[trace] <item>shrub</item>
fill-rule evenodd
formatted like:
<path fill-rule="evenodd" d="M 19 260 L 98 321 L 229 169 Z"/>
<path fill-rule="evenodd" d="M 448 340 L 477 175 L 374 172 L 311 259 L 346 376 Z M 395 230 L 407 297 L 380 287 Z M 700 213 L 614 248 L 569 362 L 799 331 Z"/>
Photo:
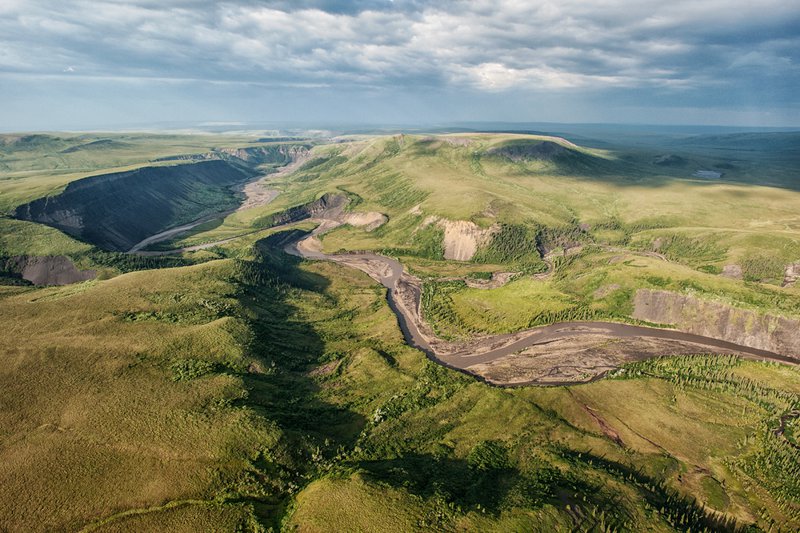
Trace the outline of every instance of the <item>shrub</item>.
<path fill-rule="evenodd" d="M 187 381 L 192 380 L 213 372 L 216 368 L 216 363 L 210 361 L 198 359 L 181 359 L 173 362 L 170 368 L 173 374 L 172 381 Z"/>
<path fill-rule="evenodd" d="M 784 266 L 780 260 L 772 256 L 764 255 L 751 255 L 741 259 L 741 265 L 743 277 L 746 281 L 777 281 L 782 280 L 784 271 Z"/>
<path fill-rule="evenodd" d="M 497 470 L 505 469 L 510 467 L 510 462 L 505 444 L 499 441 L 493 440 L 487 440 L 479 443 L 472 449 L 467 458 L 467 462 L 471 468 L 482 471 Z"/>
<path fill-rule="evenodd" d="M 538 237 L 538 229 L 522 225 L 503 224 L 498 233 L 493 236 L 490 243 L 478 250 L 472 261 L 479 263 L 490 263 L 505 264 L 521 262 L 536 263 L 542 263 L 537 247 Z"/>

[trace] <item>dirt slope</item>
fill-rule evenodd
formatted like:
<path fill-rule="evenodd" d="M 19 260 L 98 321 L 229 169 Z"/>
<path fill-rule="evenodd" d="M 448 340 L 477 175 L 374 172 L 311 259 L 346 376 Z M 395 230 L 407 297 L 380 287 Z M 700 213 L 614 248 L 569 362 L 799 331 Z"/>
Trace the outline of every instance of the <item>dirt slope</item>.
<path fill-rule="evenodd" d="M 443 238 L 444 258 L 450 260 L 467 261 L 471 260 L 479 248 L 489 243 L 492 236 L 499 230 L 499 226 L 495 226 L 485 229 L 470 221 L 460 220 L 451 220 L 443 219 L 437 216 L 430 216 L 423 221 L 421 228 L 434 224 L 443 229 L 444 234 Z"/>
<path fill-rule="evenodd" d="M 232 208 L 236 203 L 236 197 L 231 187 L 252 177 L 254 173 L 223 161 L 206 161 L 198 163 L 169 166 L 145 167 L 131 171 L 107 174 L 86 178 L 70 183 L 61 194 L 36 200 L 17 208 L 15 214 L 17 218 L 46 224 L 105 249 L 126 251 L 146 237 L 220 209 L 220 203 L 228 202 Z"/>
<path fill-rule="evenodd" d="M 64 285 L 94 279 L 96 275 L 96 270 L 79 270 L 67 256 L 48 256 L 44 257 L 24 256 L 15 256 L 5 260 L 2 270 L 13 273 L 36 285 L 48 286 L 53 285 Z"/>

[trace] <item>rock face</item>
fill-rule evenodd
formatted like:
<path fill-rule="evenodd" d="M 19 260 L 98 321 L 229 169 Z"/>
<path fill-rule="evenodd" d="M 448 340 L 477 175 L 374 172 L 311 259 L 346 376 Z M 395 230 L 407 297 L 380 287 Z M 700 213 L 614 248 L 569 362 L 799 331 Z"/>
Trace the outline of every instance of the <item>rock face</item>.
<path fill-rule="evenodd" d="M 800 359 L 800 320 L 759 313 L 754 311 L 731 307 L 717 302 L 707 301 L 692 296 L 661 290 L 639 289 L 634 298 L 634 309 L 633 318 L 650 322 L 673 325 L 683 331 L 724 340 Z"/>
<path fill-rule="evenodd" d="M 496 224 L 489 228 L 485 229 L 470 221 L 459 220 L 453 221 L 441 218 L 434 214 L 425 218 L 419 227 L 421 229 L 434 224 L 443 230 L 443 237 L 444 257 L 449 260 L 470 261 L 480 247 L 489 244 L 493 235 L 500 231 L 500 226 Z"/>
<path fill-rule="evenodd" d="M 258 223 L 262 226 L 278 226 L 312 218 L 321 221 L 323 225 L 319 233 L 330 230 L 342 224 L 360 227 L 367 231 L 371 231 L 383 225 L 389 220 L 387 216 L 373 211 L 347 213 L 343 210 L 351 200 L 343 194 L 327 193 L 317 200 L 290 208 L 266 217 Z"/>
<path fill-rule="evenodd" d="M 173 226 L 188 222 L 217 209 L 217 205 L 208 205 L 208 194 L 213 192 L 217 198 L 228 197 L 232 205 L 236 197 L 230 187 L 252 177 L 256 172 L 217 159 L 191 164 L 145 167 L 130 171 L 93 176 L 69 183 L 63 192 L 54 196 L 42 198 L 18 207 L 15 213 L 16 218 L 47 224 L 78 238 L 109 250 L 126 251 L 143 239 Z"/>
<path fill-rule="evenodd" d="M 315 235 L 321 235 L 343 224 L 361 227 L 367 231 L 372 231 L 389 220 L 386 215 L 375 212 L 344 212 L 350 200 L 346 195 L 339 193 L 326 193 L 317 200 L 289 208 L 277 213 L 265 216 L 255 222 L 260 227 L 271 227 L 313 219 L 321 224 L 315 231 Z"/>
<path fill-rule="evenodd" d="M 225 148 L 217 150 L 217 153 L 224 154 L 231 156 L 251 164 L 257 164 L 272 163 L 280 165 L 287 164 L 307 155 L 310 149 L 309 145 L 282 145 L 255 147 L 232 149 Z"/>
<path fill-rule="evenodd" d="M 326 193 L 319 199 L 309 203 L 287 209 L 283 211 L 269 216 L 265 221 L 267 226 L 274 226 L 297 222 L 311 218 L 331 218 L 339 216 L 348 202 L 346 195 Z M 327 216 L 322 217 L 323 213 Z"/>
<path fill-rule="evenodd" d="M 722 276 L 734 279 L 743 279 L 743 272 L 741 266 L 734 264 L 730 264 L 723 267 L 721 274 Z"/>
<path fill-rule="evenodd" d="M 471 260 L 477 251 L 479 247 L 488 244 L 491 237 L 496 231 L 496 229 L 482 229 L 474 223 L 470 221 L 441 221 L 440 224 L 444 230 L 444 259 L 466 261 Z"/>
<path fill-rule="evenodd" d="M 782 285 L 784 287 L 794 286 L 800 277 L 800 262 L 796 262 L 786 266 L 784 274 L 784 279 Z"/>
<path fill-rule="evenodd" d="M 153 161 L 195 161 L 224 160 L 228 161 L 232 159 L 252 165 L 258 165 L 268 163 L 279 165 L 284 165 L 308 156 L 312 145 L 306 144 L 277 144 L 267 146 L 240 148 L 223 148 L 204 153 L 167 156 Z"/>
<path fill-rule="evenodd" d="M 1 270 L 14 273 L 36 285 L 48 286 L 53 285 L 65 285 L 90 280 L 96 278 L 96 270 L 79 270 L 67 256 L 15 256 L 4 260 Z"/>
<path fill-rule="evenodd" d="M 341 220 L 344 224 L 348 224 L 352 226 L 361 227 L 366 231 L 369 232 L 379 227 L 388 221 L 388 217 L 382 213 L 374 212 L 354 212 L 352 213 L 346 213 L 342 215 Z"/>

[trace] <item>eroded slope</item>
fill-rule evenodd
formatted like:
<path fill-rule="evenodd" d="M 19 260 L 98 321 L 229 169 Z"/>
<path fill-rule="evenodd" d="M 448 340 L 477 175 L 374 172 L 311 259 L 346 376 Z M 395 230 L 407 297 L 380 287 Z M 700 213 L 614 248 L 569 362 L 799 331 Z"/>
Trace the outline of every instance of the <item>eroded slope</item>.
<path fill-rule="evenodd" d="M 193 164 L 145 167 L 130 171 L 95 176 L 72 182 L 58 195 L 39 199 L 18 207 L 15 212 L 15 217 L 49 225 L 80 239 L 109 250 L 126 251 L 146 237 L 174 225 L 235 205 L 236 197 L 230 186 L 243 182 L 255 175 L 253 171 L 221 161 L 205 161 Z"/>

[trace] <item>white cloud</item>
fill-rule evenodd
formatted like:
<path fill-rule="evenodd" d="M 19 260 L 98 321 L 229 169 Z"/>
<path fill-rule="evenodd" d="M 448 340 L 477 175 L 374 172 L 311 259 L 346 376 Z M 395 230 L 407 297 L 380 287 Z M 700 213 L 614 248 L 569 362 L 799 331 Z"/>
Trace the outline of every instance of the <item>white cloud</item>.
<path fill-rule="evenodd" d="M 500 91 L 512 88 L 527 88 L 532 90 L 551 89 L 567 89 L 593 87 L 627 87 L 635 85 L 637 81 L 623 76 L 588 75 L 566 71 L 562 71 L 544 66 L 523 68 L 521 69 L 511 68 L 499 63 L 484 63 L 476 66 L 465 68 L 461 72 L 467 80 L 482 89 L 490 91 Z M 455 79 L 459 79 L 458 72 Z"/>
<path fill-rule="evenodd" d="M 86 75 L 111 78 L 142 77 L 307 84 L 348 84 L 376 86 L 453 84 L 491 92 L 528 88 L 557 89 L 653 87 L 679 88 L 700 87 L 731 69 L 757 66 L 777 72 L 795 66 L 790 51 L 766 49 L 772 39 L 784 39 L 792 21 L 800 22 L 800 0 L 763 0 L 757 4 L 742 0 L 645 0 L 634 3 L 624 0 L 569 0 L 532 2 L 527 0 L 483 0 L 418 3 L 369 3 L 376 7 L 359 11 L 350 8 L 326 12 L 310 2 L 292 10 L 290 2 L 227 2 L 78 0 L 74 2 L 4 0 L 0 6 L 0 69 L 47 73 L 77 63 Z M 759 43 L 737 43 L 737 37 Z"/>

